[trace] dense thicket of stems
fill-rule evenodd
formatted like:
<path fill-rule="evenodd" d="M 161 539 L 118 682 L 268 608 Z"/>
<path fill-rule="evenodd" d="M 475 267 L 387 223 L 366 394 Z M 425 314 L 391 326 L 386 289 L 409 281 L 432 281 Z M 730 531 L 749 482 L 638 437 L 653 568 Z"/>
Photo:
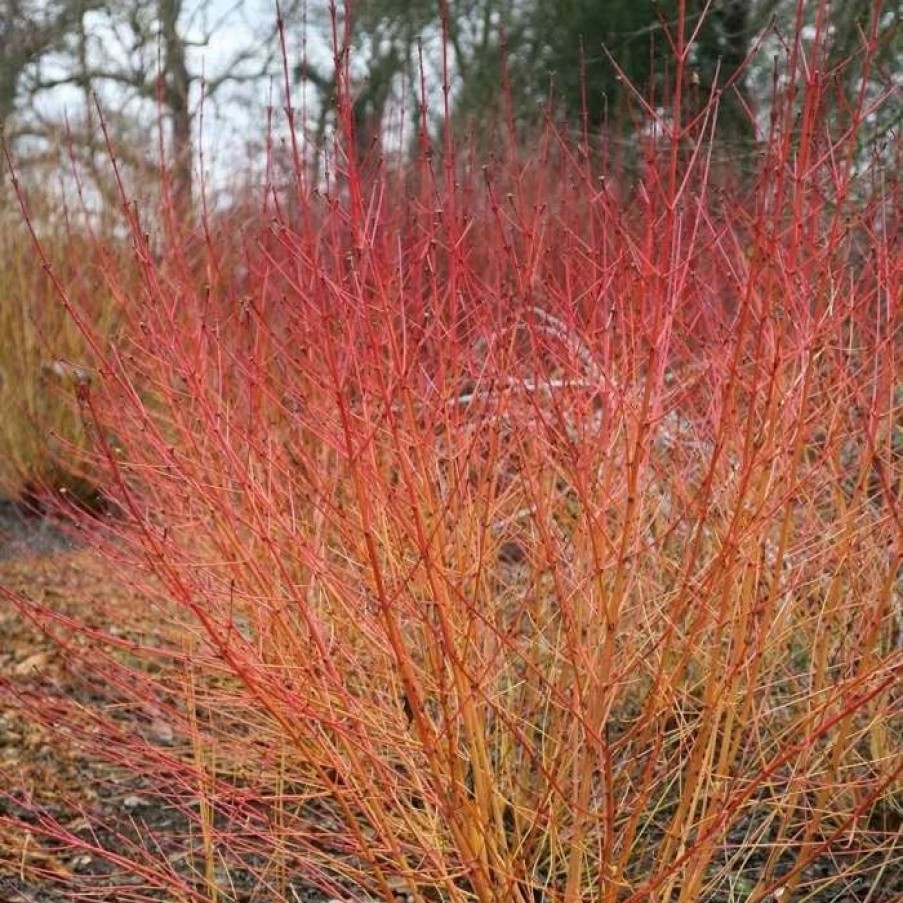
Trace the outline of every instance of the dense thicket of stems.
<path fill-rule="evenodd" d="M 126 642 L 84 625 L 85 651 L 72 665 L 82 678 L 116 687 L 116 709 L 87 710 L 47 696 L 31 709 L 116 765 L 140 772 L 193 823 L 190 875 L 155 853 L 154 843 L 105 854 L 175 900 L 240 900 L 238 876 L 253 875 L 260 899 L 289 900 L 302 881 L 341 896 L 492 903 L 765 900 L 777 891 L 815 894 L 835 880 L 879 887 L 900 864 L 901 728 L 900 488 L 903 447 L 898 183 L 862 155 L 855 132 L 881 100 L 862 96 L 850 130 L 834 135 L 826 118 L 832 80 L 816 66 L 820 35 L 793 47 L 787 81 L 803 93 L 776 97 L 755 179 L 743 183 L 711 163 L 717 100 L 687 120 L 681 91 L 688 48 L 676 38 L 675 89 L 665 112 L 644 108 L 639 171 L 548 128 L 529 152 L 511 138 L 493 160 L 476 159 L 464 142 L 428 147 L 410 168 L 366 167 L 338 147 L 328 185 L 309 185 L 296 147 L 291 191 L 268 190 L 254 221 L 207 217 L 193 236 L 174 226 L 153 242 L 129 207 L 140 291 L 110 258 L 102 264 L 122 328 L 108 341 L 60 281 L 57 291 L 92 344 L 94 378 L 76 386 L 77 405 L 94 441 L 92 462 L 116 515 L 84 526 L 157 624 L 153 642 Z M 121 709 L 164 712 L 175 739 L 166 747 L 122 728 Z M 30 828 L 103 855 L 101 841 L 46 818 Z M 54 612 L 19 602 L 52 626 Z"/>

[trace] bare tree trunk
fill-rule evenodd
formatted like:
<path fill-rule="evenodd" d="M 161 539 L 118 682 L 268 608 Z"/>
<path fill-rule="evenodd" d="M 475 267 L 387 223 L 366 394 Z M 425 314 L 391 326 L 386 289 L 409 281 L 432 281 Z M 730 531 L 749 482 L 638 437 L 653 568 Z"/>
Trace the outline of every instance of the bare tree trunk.
<path fill-rule="evenodd" d="M 193 146 L 191 113 L 189 103 L 189 95 L 191 80 L 187 65 L 185 44 L 179 31 L 179 18 L 182 6 L 181 0 L 159 0 L 159 13 L 163 59 L 162 84 L 162 101 L 171 118 L 171 130 L 173 165 L 171 186 L 178 213 L 183 217 L 192 210 L 193 188 Z"/>

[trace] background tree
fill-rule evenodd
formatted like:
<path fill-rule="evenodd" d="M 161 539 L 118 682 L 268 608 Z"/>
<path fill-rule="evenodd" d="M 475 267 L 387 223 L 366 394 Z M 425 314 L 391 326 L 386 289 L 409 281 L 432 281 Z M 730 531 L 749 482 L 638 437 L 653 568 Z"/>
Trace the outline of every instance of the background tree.
<path fill-rule="evenodd" d="M 836 81 L 835 104 L 830 112 L 836 129 L 839 133 L 847 128 L 860 91 L 864 91 L 867 99 L 874 99 L 879 93 L 889 90 L 899 93 L 903 77 L 903 33 L 901 27 L 902 0 L 834 0 L 826 8 L 826 19 L 821 14 L 818 3 L 802 4 L 804 23 L 811 30 L 821 21 L 821 27 L 828 32 L 827 54 L 818 64 L 833 74 Z M 780 36 L 793 33 L 797 4 L 791 0 L 759 0 L 754 6 L 754 25 L 763 29 L 767 23 L 773 23 L 773 33 Z M 861 130 L 862 143 L 873 143 L 882 136 L 891 136 L 898 130 L 903 119 L 903 105 L 887 103 L 870 119 L 870 128 Z M 760 66 L 753 74 L 753 89 L 765 94 L 770 88 L 767 66 Z"/>
<path fill-rule="evenodd" d="M 20 84 L 27 66 L 36 58 L 57 48 L 75 24 L 81 3 L 67 3 L 54 6 L 44 3 L 25 3 L 20 0 L 1 0 L 0 5 L 0 129 L 4 126 L 15 110 Z"/>
<path fill-rule="evenodd" d="M 9 136 L 10 124 L 19 108 L 23 97 L 33 89 L 29 79 L 40 60 L 63 49 L 69 37 L 79 26 L 87 12 L 99 5 L 85 0 L 64 0 L 60 2 L 24 2 L 20 0 L 0 0 L 0 135 L 6 140 Z"/>
<path fill-rule="evenodd" d="M 161 114 L 166 125 L 172 189 L 182 208 L 191 209 L 198 117 L 203 87 L 203 102 L 211 112 L 222 97 L 224 107 L 233 103 L 237 89 L 247 88 L 264 97 L 267 80 L 277 69 L 279 51 L 273 17 L 246 9 L 247 4 L 237 3 L 230 9 L 201 0 L 192 3 L 181 0 L 59 0 L 55 2 L 24 4 L 19 0 L 0 0 L 0 112 L 8 145 L 15 149 L 20 166 L 44 162 L 59 165 L 61 152 L 75 151 L 90 172 L 93 168 L 103 194 L 106 151 L 96 112 L 97 97 L 120 160 L 136 172 L 158 169 L 158 144 L 153 126 Z"/>
<path fill-rule="evenodd" d="M 786 34 L 793 34 L 798 0 L 607 0 L 449 0 L 442 4 L 421 0 L 358 0 L 343 38 L 357 58 L 367 60 L 356 95 L 362 108 L 378 99 L 379 114 L 370 123 L 382 121 L 385 110 L 403 99 L 413 122 L 419 113 L 419 64 L 422 57 L 427 81 L 435 85 L 441 80 L 443 50 L 448 56 L 454 115 L 477 123 L 494 121 L 501 111 L 503 58 L 508 69 L 512 111 L 520 124 L 535 123 L 550 96 L 556 113 L 574 128 L 581 127 L 584 111 L 590 131 L 632 125 L 626 106 L 629 96 L 612 60 L 631 83 L 645 93 L 652 91 L 661 99 L 668 86 L 674 53 L 668 38 L 676 34 L 683 6 L 684 35 L 694 39 L 688 62 L 695 101 L 701 105 L 712 88 L 720 91 L 718 138 L 734 145 L 748 145 L 755 138 L 756 120 L 767 109 L 772 89 L 774 54 Z M 864 40 L 875 40 L 880 71 L 872 73 L 876 84 L 899 78 L 899 0 L 886 5 L 872 0 L 840 0 L 824 7 L 831 36 L 829 66 L 860 56 Z M 314 85 L 322 101 L 316 137 L 323 140 L 336 76 L 329 66 L 313 67 L 306 62 L 295 69 L 297 77 Z M 850 100 L 859 80 L 856 65 L 844 68 L 841 89 Z M 812 25 L 822 4 L 802 4 L 802 13 Z M 313 11 L 310 18 L 328 32 L 331 23 L 324 3 L 319 21 Z M 433 96 L 433 126 L 438 129 L 440 98 Z"/>
<path fill-rule="evenodd" d="M 163 113 L 174 191 L 187 210 L 195 191 L 197 119 L 203 85 L 206 109 L 230 123 L 252 106 L 263 114 L 273 76 L 278 86 L 281 67 L 273 8 L 264 0 L 257 6 L 238 0 L 230 7 L 199 0 L 0 0 L 0 124 L 21 165 L 58 165 L 69 143 L 102 188 L 109 169 L 93 103 L 98 95 L 120 159 L 137 172 L 157 169 L 159 153 L 153 124 Z M 621 135 L 629 142 L 636 130 L 629 114 L 628 95 L 611 59 L 638 88 L 662 98 L 673 73 L 669 36 L 677 31 L 679 0 L 358 0 L 337 10 L 338 58 L 349 66 L 356 157 L 373 160 L 386 148 L 403 156 L 415 150 L 421 111 L 421 65 L 433 137 L 438 137 L 443 119 L 443 53 L 448 63 L 449 97 L 455 125 L 471 122 L 476 130 L 496 122 L 508 106 L 527 134 L 552 98 L 554 114 L 569 127 L 582 128 L 584 109 L 591 132 L 627 126 Z M 752 142 L 756 123 L 764 124 L 772 87 L 774 57 L 796 20 L 798 0 L 683 0 L 684 31 L 695 38 L 689 60 L 693 91 L 700 104 L 712 86 L 721 88 L 719 138 L 724 142 Z M 838 72 L 836 123 L 842 129 L 858 89 L 866 41 L 875 47 L 865 89 L 873 95 L 900 81 L 900 0 L 837 0 L 833 4 L 803 3 L 799 9 L 810 25 L 821 15 L 831 37 L 826 65 Z M 283 7 L 294 76 L 313 88 L 306 126 L 314 153 L 323 146 L 336 118 L 331 4 L 325 0 L 294 0 Z M 900 108 L 887 103 L 873 124 L 876 136 L 899 126 Z M 309 23 L 312 33 L 305 52 L 293 43 Z M 262 152 L 265 137 L 259 127 L 248 130 Z M 502 97 L 503 71 L 507 66 L 510 97 Z M 235 124 L 218 134 L 237 135 Z M 837 65 L 852 57 L 853 66 Z"/>
<path fill-rule="evenodd" d="M 613 57 L 628 80 L 641 89 L 662 87 L 671 50 L 666 32 L 677 30 L 679 1 L 623 0 L 601 4 L 593 0 L 451 0 L 445 6 L 444 30 L 456 115 L 477 119 L 499 112 L 503 61 L 508 70 L 512 109 L 518 121 L 529 124 L 552 94 L 558 111 L 573 124 L 581 123 L 585 101 L 589 128 L 595 130 L 618 114 L 625 97 L 625 85 L 611 61 Z M 419 51 L 422 46 L 428 76 L 436 77 L 442 70 L 442 8 L 431 2 L 402 3 L 397 0 L 365 0 L 354 5 L 350 26 L 350 43 L 358 49 L 371 48 L 367 91 L 379 92 L 387 104 L 384 87 L 389 82 L 414 106 L 419 98 Z M 728 0 L 703 18 L 704 0 L 691 0 L 687 3 L 686 28 L 688 34 L 702 18 L 693 65 L 713 79 L 717 70 L 722 82 L 735 75 L 749 52 L 749 0 Z M 296 71 L 299 78 L 307 78 L 329 97 L 335 77 L 302 64 Z M 724 57 L 720 71 L 713 61 L 716 54 Z"/>

